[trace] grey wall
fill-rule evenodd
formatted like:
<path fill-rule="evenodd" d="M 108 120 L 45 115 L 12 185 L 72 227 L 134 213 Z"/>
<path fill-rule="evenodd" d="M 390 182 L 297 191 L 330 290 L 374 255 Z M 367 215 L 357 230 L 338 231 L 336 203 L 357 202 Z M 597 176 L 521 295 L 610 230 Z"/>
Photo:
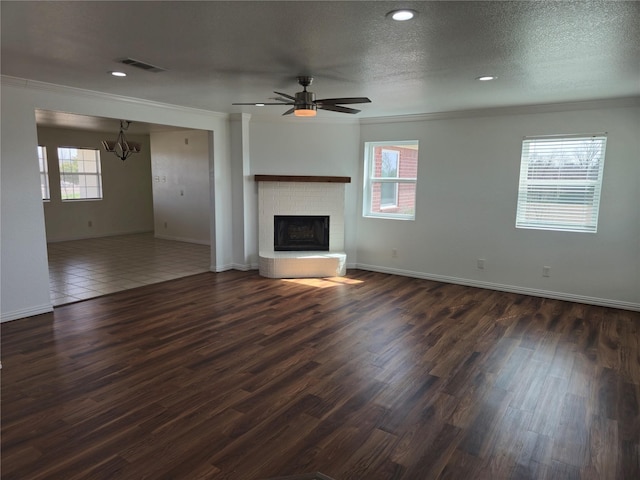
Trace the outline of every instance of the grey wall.
<path fill-rule="evenodd" d="M 257 189 L 250 179 L 253 174 L 349 175 L 354 181 L 346 187 L 345 231 L 348 262 L 362 268 L 555 297 L 640 309 L 640 108 L 637 100 L 628 108 L 619 107 L 620 102 L 592 102 L 592 107 L 558 106 L 549 109 L 529 108 L 433 116 L 334 122 L 331 117 L 309 122 L 275 121 L 251 118 L 247 129 L 244 123 L 233 145 L 242 144 L 243 153 L 233 156 L 229 117 L 225 114 L 117 98 L 102 94 L 2 77 L 2 114 L 1 135 L 0 320 L 11 320 L 50 311 L 45 225 L 35 148 L 38 141 L 34 110 L 43 109 L 169 125 L 208 132 L 209 164 L 197 172 L 208 177 L 212 271 L 246 267 L 258 254 L 254 228 L 257 223 Z M 534 135 L 609 132 L 598 233 L 584 234 L 514 229 L 522 136 Z M 416 221 L 396 221 L 361 217 L 363 141 L 416 139 L 421 142 Z M 476 258 L 486 258 L 486 269 L 476 270 Z M 542 265 L 552 266 L 550 278 L 542 278 Z M 234 212 L 243 212 L 245 222 L 233 221 Z M 242 195 L 233 196 L 233 187 L 243 185 Z M 239 238 L 244 245 L 239 254 L 233 244 Z M 398 250 L 397 259 L 391 256 L 392 247 Z"/>
<path fill-rule="evenodd" d="M 2 119 L 12 119 L 1 123 L 1 179 L 0 198 L 2 227 L 0 231 L 0 320 L 4 321 L 34 315 L 52 310 L 49 291 L 45 225 L 39 178 L 38 164 L 34 151 L 38 142 L 35 115 L 36 109 L 67 112 L 86 115 L 160 124 L 207 131 L 211 153 L 207 173 L 210 184 L 209 200 L 212 260 L 211 269 L 216 270 L 233 263 L 231 227 L 231 192 L 228 180 L 228 173 L 230 169 L 228 119 L 227 115 L 218 113 L 141 101 L 24 80 L 2 77 L 2 99 L 0 103 Z"/>
<path fill-rule="evenodd" d="M 351 183 L 345 184 L 345 246 L 348 267 L 354 267 L 357 260 L 357 247 L 358 237 L 357 224 L 360 189 L 358 178 L 361 161 L 360 142 L 360 126 L 357 119 L 342 120 L 334 117 L 322 119 L 295 119 L 269 120 L 252 117 L 250 124 L 251 174 L 338 176 L 351 177 Z M 257 187 L 255 187 L 255 197 L 253 201 L 257 204 Z M 254 221 L 256 226 L 258 220 L 256 215 Z M 257 253 L 257 243 L 255 247 Z"/>
<path fill-rule="evenodd" d="M 199 130 L 184 131 L 151 133 L 151 154 L 153 191 L 154 228 L 156 237 L 210 245 L 210 210 L 209 149 L 208 132 Z"/>
<path fill-rule="evenodd" d="M 415 221 L 364 218 L 358 214 L 358 263 L 365 268 L 489 287 L 609 304 L 640 306 L 640 135 L 640 108 L 601 108 L 535 113 L 503 114 L 415 121 L 367 121 L 362 127 L 362 141 L 403 140 L 420 140 L 416 214 Z M 608 132 L 608 136 L 598 233 L 578 233 L 515 229 L 515 220 L 522 140 L 524 136 Z M 477 270 L 477 258 L 486 258 L 485 270 Z M 542 266 L 551 266 L 551 277 L 542 276 Z M 398 250 L 398 258 L 392 258 L 391 248 Z"/>
<path fill-rule="evenodd" d="M 130 135 L 126 138 L 143 144 L 141 152 L 131 156 L 124 162 L 101 148 L 100 140 L 115 138 L 116 132 L 104 133 L 70 129 L 48 128 L 38 127 L 38 144 L 47 147 L 49 169 L 51 200 L 43 202 L 47 241 L 51 242 L 149 231 L 153 231 L 153 215 L 149 137 Z M 102 174 L 103 196 L 102 200 L 74 201 L 61 202 L 57 150 L 58 146 L 70 146 L 99 149 L 100 153 Z"/>

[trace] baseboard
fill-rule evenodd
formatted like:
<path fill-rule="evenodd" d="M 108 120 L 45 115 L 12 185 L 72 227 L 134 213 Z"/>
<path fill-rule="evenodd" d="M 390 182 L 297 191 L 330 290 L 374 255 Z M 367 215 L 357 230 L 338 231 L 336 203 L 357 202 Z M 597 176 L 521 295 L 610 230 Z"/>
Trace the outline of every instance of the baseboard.
<path fill-rule="evenodd" d="M 90 239 L 111 237 L 115 236 L 134 235 L 146 233 L 153 233 L 153 230 L 138 230 L 134 231 L 114 232 L 109 232 L 100 234 L 71 236 L 67 237 L 55 238 L 47 238 L 47 243 L 56 243 L 70 241 Z"/>
<path fill-rule="evenodd" d="M 47 239 L 47 243 L 56 243 L 70 241 L 89 239 L 101 238 L 117 236 L 132 235 L 147 233 L 154 233 L 153 231 L 145 230 L 140 231 L 110 232 L 107 233 L 91 235 L 85 235 L 73 236 L 61 238 Z M 183 242 L 210 246 L 210 242 L 204 240 L 191 238 L 158 234 L 154 234 L 154 238 L 166 240 Z"/>
<path fill-rule="evenodd" d="M 0 316 L 0 323 L 24 318 L 51 312 L 54 310 L 52 304 L 45 304 L 47 305 L 42 305 L 14 311 L 10 312 L 3 312 Z"/>
<path fill-rule="evenodd" d="M 248 264 L 232 263 L 232 268 L 236 270 L 243 271 L 257 270 L 258 269 L 258 265 Z"/>
<path fill-rule="evenodd" d="M 634 311 L 640 311 L 640 304 L 636 303 L 567 293 L 535 289 L 510 285 L 501 284 L 433 274 L 377 266 L 364 264 L 355 264 L 357 269 L 397 275 L 417 278 L 480 288 L 506 292 L 567 301 Z"/>
<path fill-rule="evenodd" d="M 170 235 L 154 234 L 154 238 L 165 240 L 176 241 L 197 244 L 210 246 L 210 242 L 202 240 L 185 237 L 171 236 Z"/>
<path fill-rule="evenodd" d="M 230 264 L 218 265 L 211 265 L 210 267 L 210 271 L 218 273 L 227 271 L 232 270 L 241 270 L 241 268 L 237 268 L 239 264 L 229 263 Z"/>
<path fill-rule="evenodd" d="M 210 266 L 210 271 L 218 273 L 230 270 L 247 271 L 254 270 L 258 270 L 259 268 L 258 264 L 251 264 L 229 263 L 231 264 L 220 265 L 218 266 L 214 265 Z"/>

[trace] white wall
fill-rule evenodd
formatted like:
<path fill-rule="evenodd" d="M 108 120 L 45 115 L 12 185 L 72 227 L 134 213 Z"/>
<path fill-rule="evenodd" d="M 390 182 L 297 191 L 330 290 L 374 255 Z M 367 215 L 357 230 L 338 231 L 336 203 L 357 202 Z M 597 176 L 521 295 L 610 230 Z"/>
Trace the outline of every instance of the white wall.
<path fill-rule="evenodd" d="M 207 131 L 193 130 L 171 132 L 154 132 L 150 134 L 153 189 L 153 203 L 155 237 L 210 245 L 210 196 L 209 167 L 209 140 Z"/>
<path fill-rule="evenodd" d="M 100 145 L 101 140 L 115 138 L 117 132 L 105 133 L 80 130 L 38 127 L 38 144 L 47 147 L 49 169 L 51 201 L 43 202 L 47 241 L 52 242 L 94 237 L 153 231 L 153 213 L 151 183 L 151 169 L 149 137 L 144 135 L 127 135 L 127 139 L 138 142 L 143 146 L 141 152 L 131 156 L 124 162 L 111 153 L 105 152 Z M 103 196 L 101 200 L 61 202 L 57 150 L 58 146 L 75 146 L 81 148 L 91 148 L 100 150 Z"/>
<path fill-rule="evenodd" d="M 37 143 L 35 109 L 59 111 L 95 116 L 170 125 L 192 129 L 207 130 L 215 161 L 210 161 L 208 174 L 213 188 L 210 193 L 210 207 L 214 220 L 210 229 L 215 234 L 212 238 L 212 271 L 233 262 L 232 249 L 230 201 L 231 192 L 227 181 L 230 165 L 227 115 L 109 95 L 2 76 L 1 125 L 1 214 L 0 247 L 0 320 L 11 320 L 52 310 L 49 294 L 45 228 L 37 161 L 34 161 L 34 150 Z"/>
<path fill-rule="evenodd" d="M 258 269 L 257 245 L 256 241 L 258 227 L 255 221 L 257 205 L 255 204 L 254 183 L 250 170 L 250 129 L 249 125 L 251 114 L 231 114 L 230 119 L 231 173 L 230 182 L 232 189 L 232 201 L 234 260 L 233 268 L 241 270 Z"/>
<path fill-rule="evenodd" d="M 0 320 L 15 319 L 52 310 L 49 294 L 49 282 L 44 217 L 40 186 L 38 162 L 34 160 L 37 137 L 34 107 L 23 107 L 31 103 L 22 92 L 3 84 L 0 106 L 1 125 L 0 187 Z"/>
<path fill-rule="evenodd" d="M 419 165 L 415 222 L 358 217 L 358 264 L 363 268 L 562 298 L 640 308 L 640 110 L 636 103 L 635 108 L 603 108 L 569 111 L 493 115 L 413 121 L 367 120 L 362 126 L 362 141 L 419 140 Z M 535 135 L 599 133 L 608 131 L 608 138 L 598 230 L 596 234 L 515 229 L 515 218 L 522 137 Z M 477 258 L 486 258 L 485 270 L 477 270 Z M 542 277 L 542 266 L 551 266 L 551 277 Z M 398 258 L 392 258 L 391 249 L 397 249 Z"/>
<path fill-rule="evenodd" d="M 353 266 L 501 289 L 640 309 L 640 108 L 604 107 L 557 111 L 518 109 L 522 113 L 486 112 L 484 116 L 464 114 L 386 119 L 336 120 L 332 118 L 267 120 L 253 116 L 247 129 L 243 119 L 239 139 L 243 152 L 231 158 L 231 135 L 228 115 L 142 101 L 12 78 L 2 77 L 1 138 L 0 321 L 21 318 L 50 310 L 45 228 L 37 162 L 33 157 L 37 138 L 34 110 L 41 109 L 169 125 L 207 131 L 208 163 L 209 191 L 210 237 L 214 272 L 245 265 L 257 256 L 257 216 L 257 185 L 249 177 L 256 174 L 324 175 L 352 177 L 345 191 L 345 247 L 349 266 Z M 564 133 L 589 133 L 605 131 L 609 133 L 598 234 L 586 234 L 516 230 L 514 225 L 522 136 Z M 363 141 L 397 140 L 414 139 L 421 141 L 416 221 L 398 221 L 361 218 Z M 541 277 L 543 264 L 552 266 L 551 278 Z M 486 258 L 486 270 L 476 270 L 476 258 Z M 233 222 L 234 211 L 244 213 L 244 222 Z M 235 239 L 242 239 L 245 247 L 234 253 Z M 233 188 L 244 186 L 234 205 Z M 391 258 L 391 248 L 398 250 L 398 258 Z M 245 165 L 250 151 L 250 176 Z"/>
<path fill-rule="evenodd" d="M 358 184 L 358 174 L 361 161 L 360 144 L 360 127 L 357 119 L 349 120 L 326 118 L 303 119 L 299 118 L 276 120 L 265 120 L 255 116 L 251 118 L 250 127 L 251 174 L 339 176 L 351 177 L 352 181 L 345 185 L 345 246 L 348 267 L 353 267 L 356 262 L 358 232 L 356 228 L 357 208 L 360 192 Z M 254 202 L 257 206 L 257 186 L 254 181 Z M 257 212 L 255 222 L 257 226 Z"/>

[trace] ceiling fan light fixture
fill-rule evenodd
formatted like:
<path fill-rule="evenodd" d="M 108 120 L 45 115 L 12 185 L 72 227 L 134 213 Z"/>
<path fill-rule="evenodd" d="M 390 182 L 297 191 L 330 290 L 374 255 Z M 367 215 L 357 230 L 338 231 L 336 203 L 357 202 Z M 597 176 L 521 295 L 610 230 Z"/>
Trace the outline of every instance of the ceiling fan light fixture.
<path fill-rule="evenodd" d="M 416 11 L 408 9 L 397 9 L 399 10 L 394 10 L 388 13 L 387 16 L 396 21 L 405 21 L 410 20 L 416 17 L 417 13 Z"/>
<path fill-rule="evenodd" d="M 307 87 L 312 83 L 314 77 L 308 76 L 297 76 L 298 82 L 303 88 L 303 91 L 295 93 L 295 96 L 276 91 L 273 92 L 279 96 L 270 98 L 275 102 L 268 102 L 232 103 L 232 105 L 263 106 L 290 106 L 290 108 L 282 114 L 284 116 L 292 114 L 297 117 L 316 117 L 318 109 L 331 111 L 340 113 L 353 114 L 360 113 L 360 110 L 343 106 L 345 104 L 371 103 L 370 99 L 366 97 L 352 97 L 326 98 L 317 100 L 314 92 L 307 91 Z"/>
<path fill-rule="evenodd" d="M 315 104 L 309 104 L 307 105 L 303 105 L 299 107 L 296 107 L 294 111 L 294 115 L 300 117 L 315 117 L 317 114 L 317 108 Z"/>

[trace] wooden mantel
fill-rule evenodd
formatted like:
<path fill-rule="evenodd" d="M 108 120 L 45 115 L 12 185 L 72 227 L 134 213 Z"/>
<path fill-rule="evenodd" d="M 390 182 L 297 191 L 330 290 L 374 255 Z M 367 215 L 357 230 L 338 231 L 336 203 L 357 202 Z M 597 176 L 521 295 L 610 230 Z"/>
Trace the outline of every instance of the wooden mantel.
<path fill-rule="evenodd" d="M 305 182 L 328 183 L 351 183 L 351 177 L 331 176 L 307 176 L 285 175 L 261 175 L 255 174 L 255 182 L 267 181 L 274 182 Z"/>

